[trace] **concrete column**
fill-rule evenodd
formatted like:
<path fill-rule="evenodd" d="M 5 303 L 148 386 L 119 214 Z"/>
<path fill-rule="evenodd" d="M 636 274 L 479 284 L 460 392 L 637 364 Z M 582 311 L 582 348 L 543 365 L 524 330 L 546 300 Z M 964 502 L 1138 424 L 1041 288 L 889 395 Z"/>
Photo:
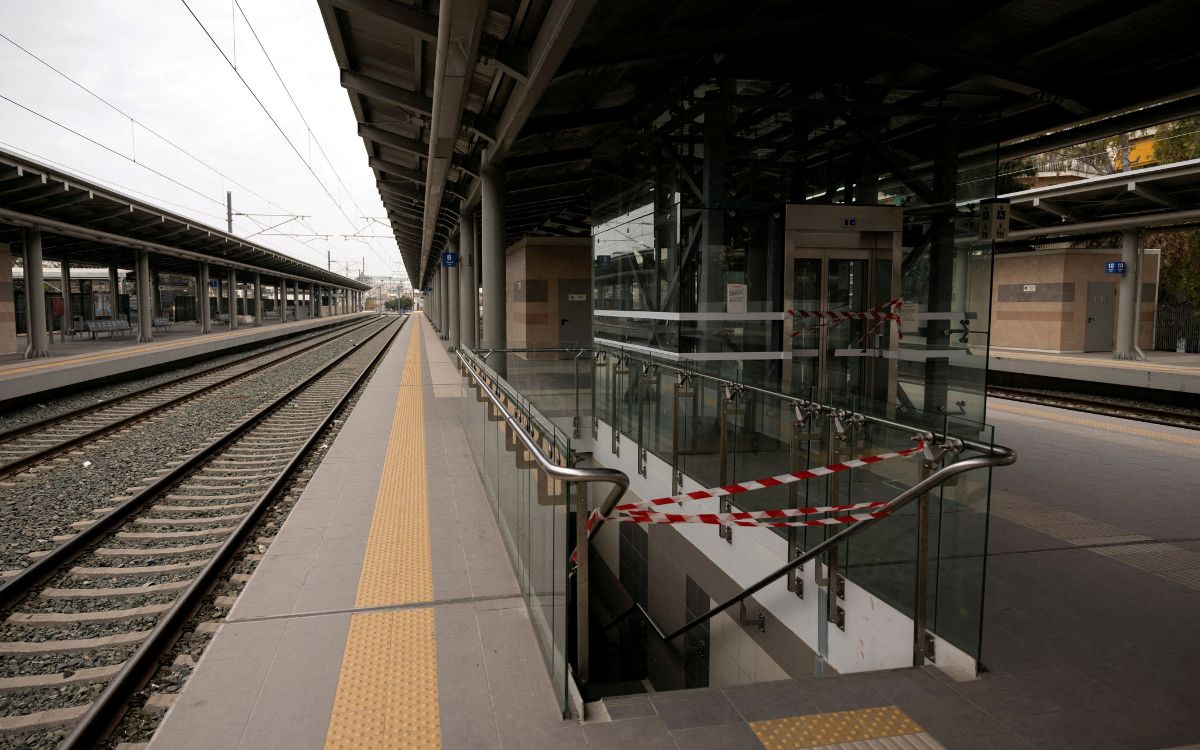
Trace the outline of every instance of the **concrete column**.
<path fill-rule="evenodd" d="M 441 265 L 441 260 L 439 257 L 439 264 L 437 270 L 437 278 L 438 282 L 437 293 L 438 306 L 439 328 L 440 338 L 444 339 L 448 338 L 448 313 L 449 307 L 447 289 L 447 269 Z"/>
<path fill-rule="evenodd" d="M 222 314 L 224 310 L 223 296 L 226 285 L 224 280 L 218 279 L 217 282 L 215 299 L 216 301 L 215 308 L 218 316 Z"/>
<path fill-rule="evenodd" d="M 459 296 L 460 292 L 459 283 L 460 269 L 456 266 L 444 268 L 447 273 L 447 285 L 448 293 L 447 298 L 448 318 L 449 322 L 448 329 L 448 337 L 450 348 L 456 350 L 460 346 L 461 336 L 461 324 Z M 457 245 L 451 245 L 452 251 L 457 252 Z"/>
<path fill-rule="evenodd" d="M 238 328 L 238 285 L 236 268 L 229 268 L 228 273 L 229 303 L 229 312 L 230 330 L 234 330 Z"/>
<path fill-rule="evenodd" d="M 26 304 L 27 344 L 24 355 L 25 359 L 47 357 L 49 342 L 44 290 L 42 240 L 40 227 L 23 228 L 23 240 L 24 280 Z"/>
<path fill-rule="evenodd" d="M 150 297 L 152 304 L 151 312 L 153 317 L 162 317 L 161 292 L 160 288 L 161 284 L 160 272 L 156 269 L 153 269 L 150 274 L 151 288 L 151 295 Z"/>
<path fill-rule="evenodd" d="M 8 244 L 0 243 L 0 354 L 11 354 L 17 352 L 16 317 L 15 297 L 12 274 L 13 268 L 11 250 Z"/>
<path fill-rule="evenodd" d="M 460 214 L 458 245 L 459 256 L 458 283 L 459 323 L 458 329 L 459 345 L 472 350 L 476 348 L 476 332 L 477 328 L 476 317 L 477 306 L 474 276 L 474 254 L 475 224 L 474 208 Z"/>
<path fill-rule="evenodd" d="M 60 333 L 61 341 L 65 342 L 67 336 L 73 329 L 73 318 L 71 300 L 71 287 L 72 283 L 69 260 L 61 260 L 61 279 L 64 307 L 64 313 Z"/>
<path fill-rule="evenodd" d="M 324 302 L 325 291 L 323 285 L 316 285 L 315 290 L 315 312 L 316 317 L 325 317 Z"/>
<path fill-rule="evenodd" d="M 262 292 L 261 273 L 255 273 L 253 286 L 254 300 L 254 326 L 261 327 L 263 323 L 263 309 Z"/>
<path fill-rule="evenodd" d="M 149 256 L 149 252 L 145 250 L 138 250 L 136 258 L 136 272 L 138 307 L 138 342 L 153 342 L 153 331 L 152 324 L 153 316 L 152 285 Z"/>
<path fill-rule="evenodd" d="M 203 334 L 211 333 L 211 319 L 209 301 L 210 274 L 209 263 L 200 261 L 199 266 L 198 295 L 197 303 L 200 319 L 200 332 Z"/>
<path fill-rule="evenodd" d="M 1135 350 L 1134 334 L 1137 328 L 1137 288 L 1140 281 L 1138 258 L 1140 235 L 1139 231 L 1135 229 L 1122 231 L 1122 260 L 1125 264 L 1126 271 L 1121 277 L 1119 285 L 1116 342 L 1113 358 L 1120 360 L 1136 360 L 1137 356 Z"/>
<path fill-rule="evenodd" d="M 119 316 L 119 295 L 118 266 L 114 263 L 109 265 L 109 279 L 111 303 L 111 319 L 116 320 Z"/>
<path fill-rule="evenodd" d="M 505 190 L 503 167 L 487 162 L 485 157 L 485 165 L 482 169 L 481 213 L 482 225 L 482 264 L 483 308 L 482 312 L 483 336 L 481 347 L 485 349 L 503 349 L 507 346 L 506 327 L 506 264 L 505 231 Z"/>

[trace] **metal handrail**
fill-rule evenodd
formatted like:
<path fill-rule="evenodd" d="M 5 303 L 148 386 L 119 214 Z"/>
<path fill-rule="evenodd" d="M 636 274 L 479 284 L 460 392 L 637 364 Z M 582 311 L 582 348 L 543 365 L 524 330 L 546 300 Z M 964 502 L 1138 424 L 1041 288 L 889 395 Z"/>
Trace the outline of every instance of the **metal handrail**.
<path fill-rule="evenodd" d="M 552 462 L 537 443 L 485 382 L 473 363 L 464 354 L 461 346 L 456 352 L 459 361 L 494 407 L 503 417 L 508 426 L 534 458 L 540 469 L 555 479 L 572 483 L 611 483 L 613 486 L 601 507 L 608 509 L 614 507 L 628 489 L 629 479 L 625 472 L 604 468 L 577 468 L 560 466 Z M 576 639 L 577 643 L 575 673 L 585 684 L 589 678 L 589 606 L 588 573 L 589 560 L 588 499 L 585 493 L 579 492 L 576 498 Z"/>
<path fill-rule="evenodd" d="M 871 518 L 856 522 L 806 551 L 732 597 L 667 634 L 639 604 L 638 608 L 663 641 L 670 641 L 756 593 L 771 583 L 826 551 L 887 517 L 883 515 L 879 518 Z M 941 468 L 891 500 L 877 512 L 889 515 L 955 476 L 975 469 L 1009 465 L 1016 461 L 1016 452 L 1003 446 L 990 446 L 987 455 L 965 459 Z"/>
<path fill-rule="evenodd" d="M 906 431 L 921 429 L 913 425 L 907 425 L 884 417 L 848 410 L 840 410 L 836 407 L 796 396 L 789 395 L 702 372 L 677 366 L 632 351 L 602 346 L 595 346 L 589 348 L 567 347 L 554 348 L 504 349 L 488 349 L 483 354 L 529 351 L 569 353 L 588 352 L 612 354 L 652 363 L 656 367 L 692 378 L 699 378 L 712 382 L 718 386 L 729 386 L 741 391 L 751 391 L 790 402 L 801 409 L 814 408 L 826 413 L 842 411 L 848 416 L 861 416 L 865 422 L 874 423 L 884 427 Z M 964 447 L 981 452 L 990 452 L 991 446 L 986 443 L 958 437 Z M 947 433 L 929 430 L 935 436 L 950 437 Z M 930 412 L 924 412 L 932 416 L 946 416 Z"/>
<path fill-rule="evenodd" d="M 513 428 L 516 435 L 534 457 L 540 468 L 553 477 L 559 480 L 576 483 L 611 483 L 615 485 L 602 505 L 615 504 L 629 487 L 629 478 L 625 473 L 618 470 L 602 468 L 577 468 L 560 466 L 552 462 L 532 438 L 484 382 L 481 377 L 459 349 L 456 354 L 467 370 L 492 403 L 503 415 L 506 422 Z"/>

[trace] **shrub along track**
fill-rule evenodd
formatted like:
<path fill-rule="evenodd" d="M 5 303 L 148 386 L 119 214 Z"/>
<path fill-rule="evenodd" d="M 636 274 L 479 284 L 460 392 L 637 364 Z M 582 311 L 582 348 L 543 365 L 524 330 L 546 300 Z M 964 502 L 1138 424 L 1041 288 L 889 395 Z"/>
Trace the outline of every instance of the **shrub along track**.
<path fill-rule="evenodd" d="M 272 506 L 386 350 L 406 319 L 393 319 L 374 325 L 374 333 L 166 472 L 0 587 L 0 610 L 7 616 L 0 628 L 0 746 L 54 747 L 69 728 L 62 747 L 91 747 L 103 740 L 198 610 L 209 620 L 216 609 L 210 594 Z M 240 573 L 230 579 L 240 584 Z"/>

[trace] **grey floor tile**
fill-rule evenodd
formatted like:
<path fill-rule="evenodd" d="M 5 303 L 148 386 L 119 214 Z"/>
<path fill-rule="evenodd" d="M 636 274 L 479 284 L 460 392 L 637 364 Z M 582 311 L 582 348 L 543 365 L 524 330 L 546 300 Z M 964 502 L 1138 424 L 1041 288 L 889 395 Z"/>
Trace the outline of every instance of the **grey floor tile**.
<path fill-rule="evenodd" d="M 478 737 L 447 737 L 443 735 L 441 739 L 441 750 L 500 750 L 501 746 L 499 738 L 494 736 Z"/>
<path fill-rule="evenodd" d="M 201 659 L 212 662 L 222 661 L 261 662 L 268 664 L 272 661 L 286 628 L 286 620 L 268 620 L 248 623 L 228 623 L 223 625 Z"/>
<path fill-rule="evenodd" d="M 727 698 L 745 721 L 749 722 L 805 715 L 818 712 L 815 705 L 798 687 L 791 680 L 722 688 Z"/>
<path fill-rule="evenodd" d="M 533 728 L 513 734 L 502 733 L 499 738 L 501 749 L 506 750 L 582 750 L 589 746 L 584 736 L 583 729 L 577 723 L 548 729 Z"/>
<path fill-rule="evenodd" d="M 1014 677 L 1001 675 L 989 676 L 955 686 L 956 690 L 993 717 L 1002 718 L 1061 710 L 1061 705 L 1043 695 L 1036 694 Z"/>
<path fill-rule="evenodd" d="M 674 691 L 652 694 L 651 700 L 664 724 L 672 730 L 737 722 L 741 722 L 741 718 L 721 689 L 705 689 Z"/>
<path fill-rule="evenodd" d="M 1057 750 L 1115 750 L 1123 746 L 1098 728 L 1086 713 L 1077 711 L 1060 711 L 1047 713 L 1014 717 L 1003 720 L 1004 725 L 1036 748 L 1053 748 Z"/>
<path fill-rule="evenodd" d="M 725 725 L 704 727 L 671 731 L 677 746 L 688 750 L 762 750 L 763 745 L 752 730 L 746 724 L 729 724 Z"/>
<path fill-rule="evenodd" d="M 821 712 L 838 711 L 889 705 L 889 701 L 869 684 L 842 680 L 835 678 L 799 681 L 796 686 Z"/>
<path fill-rule="evenodd" d="M 583 724 L 583 732 L 589 748 L 597 750 L 678 750 L 678 747 L 665 723 L 658 716 L 621 721 L 590 724 Z"/>

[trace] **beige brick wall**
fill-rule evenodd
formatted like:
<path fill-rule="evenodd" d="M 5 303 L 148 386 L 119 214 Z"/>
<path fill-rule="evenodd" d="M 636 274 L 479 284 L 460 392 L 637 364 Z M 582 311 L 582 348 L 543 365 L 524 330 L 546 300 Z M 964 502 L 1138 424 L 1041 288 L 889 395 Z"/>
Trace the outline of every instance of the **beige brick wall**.
<path fill-rule="evenodd" d="M 1086 328 L 1088 282 L 1111 282 L 1117 284 L 1119 293 L 1119 275 L 1105 274 L 1105 262 L 1121 259 L 1120 250 L 1052 250 L 996 256 L 992 296 L 991 344 L 995 346 L 1062 352 L 1083 351 Z M 1153 346 L 1154 294 L 1159 258 L 1158 253 L 1146 252 L 1142 274 L 1143 292 L 1139 345 L 1144 348 Z M 1053 291 L 1064 285 L 1072 285 L 1070 291 L 1053 299 Z M 1019 293 L 1025 285 L 1035 285 L 1038 291 Z"/>
<path fill-rule="evenodd" d="M 506 279 L 507 311 L 507 341 L 511 348 L 532 348 L 555 347 L 560 345 L 559 279 L 585 279 L 591 276 L 591 239 L 527 237 L 507 249 Z"/>

